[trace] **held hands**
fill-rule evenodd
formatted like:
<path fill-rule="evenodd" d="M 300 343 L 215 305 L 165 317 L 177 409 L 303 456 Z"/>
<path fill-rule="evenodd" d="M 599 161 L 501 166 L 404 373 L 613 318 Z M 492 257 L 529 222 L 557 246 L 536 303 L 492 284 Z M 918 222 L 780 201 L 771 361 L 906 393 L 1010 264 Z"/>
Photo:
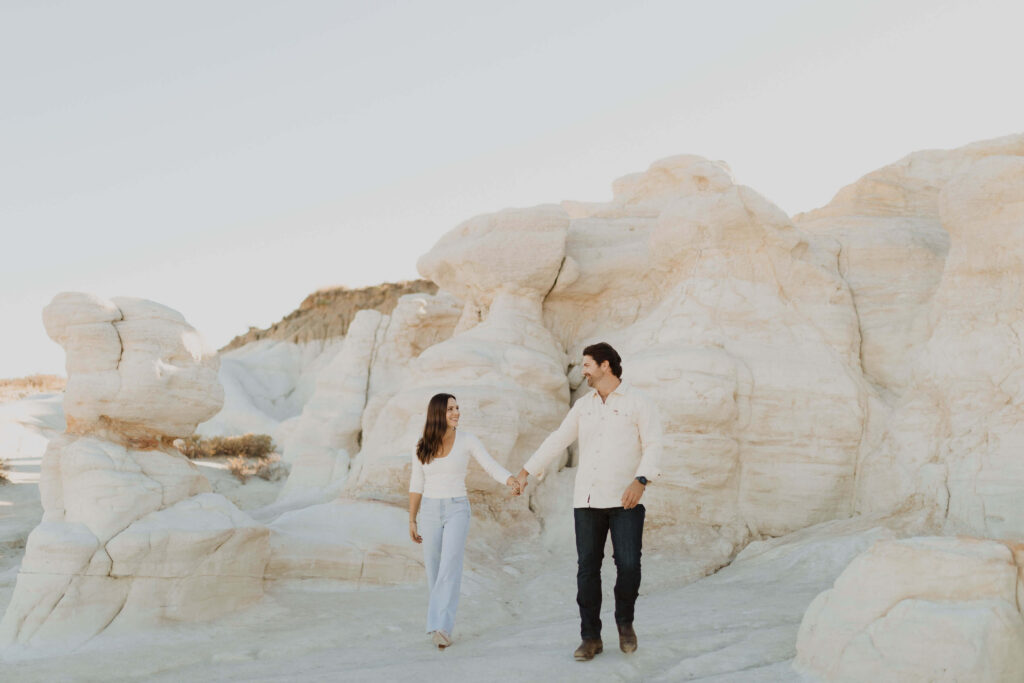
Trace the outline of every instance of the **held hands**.
<path fill-rule="evenodd" d="M 645 490 L 645 486 L 638 481 L 634 479 L 625 490 L 622 496 L 621 501 L 624 509 L 632 509 L 638 504 Z"/>
<path fill-rule="evenodd" d="M 518 496 L 522 493 L 522 488 L 518 479 L 514 476 L 511 476 L 507 479 L 506 484 L 511 490 L 511 494 L 514 496 Z"/>
<path fill-rule="evenodd" d="M 417 527 L 417 522 L 414 520 L 410 520 L 409 525 L 409 531 L 410 537 L 414 542 L 419 544 L 422 543 L 422 537 L 418 534 Z"/>
<path fill-rule="evenodd" d="M 524 492 L 527 485 L 528 473 L 525 469 L 522 469 L 518 475 L 511 476 L 506 480 L 506 485 L 510 487 L 512 495 L 517 496 L 521 495 Z"/>
<path fill-rule="evenodd" d="M 528 483 L 528 473 L 525 469 L 521 469 L 516 478 L 519 484 L 520 492 L 524 491 Z"/>

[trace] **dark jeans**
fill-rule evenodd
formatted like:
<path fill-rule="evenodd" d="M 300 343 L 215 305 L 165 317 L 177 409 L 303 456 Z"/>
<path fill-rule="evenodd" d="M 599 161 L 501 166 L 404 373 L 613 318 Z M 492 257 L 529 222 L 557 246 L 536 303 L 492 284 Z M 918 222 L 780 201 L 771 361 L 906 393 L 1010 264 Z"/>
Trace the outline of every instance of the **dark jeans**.
<path fill-rule="evenodd" d="M 622 508 L 574 508 L 575 531 L 578 557 L 577 596 L 581 619 L 581 634 L 583 638 L 601 638 L 600 612 L 602 599 L 601 580 L 601 567 L 607 535 L 611 532 L 614 560 L 617 570 L 617 578 L 614 589 L 615 601 L 615 620 L 617 624 L 632 624 L 634 616 L 634 607 L 641 579 L 641 548 L 645 508 L 641 503 L 629 510 Z"/>

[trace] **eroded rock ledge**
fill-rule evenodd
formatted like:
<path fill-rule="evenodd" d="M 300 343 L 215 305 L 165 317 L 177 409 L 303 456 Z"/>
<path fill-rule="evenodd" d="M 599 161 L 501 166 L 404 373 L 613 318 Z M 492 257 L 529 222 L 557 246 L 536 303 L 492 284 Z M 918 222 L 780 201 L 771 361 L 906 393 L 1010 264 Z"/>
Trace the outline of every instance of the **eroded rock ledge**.
<path fill-rule="evenodd" d="M 428 280 L 420 279 L 353 289 L 342 287 L 321 289 L 307 296 L 297 309 L 266 329 L 251 327 L 246 333 L 237 336 L 219 351 L 223 352 L 238 348 L 250 343 L 266 339 L 299 343 L 344 337 L 357 312 L 361 310 L 375 310 L 387 316 L 392 312 L 401 296 L 420 293 L 435 294 L 438 290 L 437 285 Z"/>

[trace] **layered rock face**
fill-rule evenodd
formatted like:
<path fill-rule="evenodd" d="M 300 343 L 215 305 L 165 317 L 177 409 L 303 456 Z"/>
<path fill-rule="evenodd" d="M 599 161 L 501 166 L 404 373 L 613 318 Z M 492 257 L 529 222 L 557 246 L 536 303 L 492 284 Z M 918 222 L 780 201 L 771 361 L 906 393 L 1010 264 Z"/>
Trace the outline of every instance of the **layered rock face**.
<path fill-rule="evenodd" d="M 322 487 L 347 474 L 350 456 L 357 452 L 363 411 L 365 407 L 369 372 L 378 329 L 384 317 L 376 311 L 366 310 L 359 312 L 352 321 L 343 345 L 319 377 L 313 394 L 294 425 L 285 429 L 290 438 L 282 445 L 287 458 L 294 464 L 286 484 L 287 490 Z"/>
<path fill-rule="evenodd" d="M 835 239 L 840 246 L 839 263 L 841 274 L 850 286 L 859 317 L 862 340 L 861 351 L 864 375 L 884 393 L 897 394 L 905 391 L 916 355 L 932 333 L 929 317 L 933 296 L 940 282 L 950 244 L 949 228 L 940 219 L 940 193 L 950 180 L 968 170 L 976 162 L 991 156 L 1024 154 L 1024 135 L 975 143 L 958 149 L 916 152 L 895 163 L 871 173 L 841 190 L 827 206 L 794 217 L 795 225 L 821 239 Z"/>
<path fill-rule="evenodd" d="M 388 316 L 403 296 L 411 294 L 423 294 L 432 295 L 437 292 L 437 285 L 424 279 L 406 282 L 388 283 L 356 289 L 341 287 L 321 289 L 307 296 L 300 304 L 298 308 L 267 329 L 250 328 L 245 334 L 237 336 L 222 349 L 221 353 L 244 347 L 259 341 L 282 341 L 298 345 L 344 337 L 356 315 L 363 310 L 373 310 Z"/>
<path fill-rule="evenodd" d="M 192 433 L 197 424 L 220 410 L 224 394 L 216 380 L 218 364 L 215 355 L 204 350 L 201 338 L 179 313 L 157 303 L 133 298 L 119 298 L 108 301 L 84 294 L 66 293 L 57 296 L 45 309 L 43 316 L 48 335 L 67 350 L 66 371 L 68 375 L 64 406 L 69 434 L 110 434 L 112 440 L 148 447 L 166 443 L 167 438 Z M 168 400 L 168 396 L 177 396 L 180 400 Z"/>
<path fill-rule="evenodd" d="M 277 580 L 332 579 L 359 586 L 372 586 L 417 583 L 423 580 L 422 548 L 408 541 L 407 512 L 395 506 L 367 501 L 336 500 L 286 512 L 271 522 L 271 555 L 265 571 L 265 579 Z"/>
<path fill-rule="evenodd" d="M 836 246 L 810 242 L 782 211 L 748 187 L 735 184 L 726 165 L 687 155 L 655 162 L 648 171 L 616 181 L 612 203 L 568 206 L 575 215 L 567 239 L 566 262 L 574 277 L 561 279 L 545 302 L 546 321 L 577 362 L 584 345 L 603 339 L 613 344 L 623 357 L 624 379 L 646 391 L 660 405 L 666 436 L 662 479 L 648 492 L 650 513 L 663 523 L 693 520 L 731 529 L 737 543 L 750 532 L 776 535 L 847 514 L 851 506 L 855 466 L 866 417 L 866 385 L 861 378 L 858 354 L 859 330 L 850 292 L 836 268 Z"/>
<path fill-rule="evenodd" d="M 15 591 L 0 627 L 0 643 L 32 647 L 54 642 L 74 646 L 107 629 L 124 629 L 165 619 L 186 620 L 212 617 L 261 597 L 263 570 L 269 555 L 268 531 L 221 496 L 209 493 L 209 484 L 193 464 L 168 446 L 173 439 L 191 434 L 198 423 L 216 413 L 224 396 L 217 381 L 217 357 L 205 349 L 198 334 L 179 314 L 154 302 L 124 298 L 106 300 L 84 294 L 60 293 L 43 312 L 47 332 L 67 350 L 66 433 L 51 441 L 43 458 L 40 488 L 44 513 L 42 523 L 30 534 Z"/>
<path fill-rule="evenodd" d="M 358 495 L 399 500 L 407 493 L 411 455 L 422 430 L 427 403 L 434 393 L 452 392 L 460 402 L 463 428 L 478 435 L 493 456 L 509 469 L 517 469 L 566 414 L 569 396 L 564 353 L 542 321 L 542 299 L 555 286 L 563 261 L 568 215 L 558 206 L 541 206 L 530 209 L 510 210 L 470 219 L 443 237 L 419 262 L 420 271 L 465 303 L 454 336 L 425 350 L 409 364 L 400 389 L 384 403 L 374 415 L 359 458 L 357 475 L 351 479 L 350 490 Z M 473 463 L 466 484 L 473 495 L 499 488 Z"/>
<path fill-rule="evenodd" d="M 506 211 L 469 220 L 444 237 L 419 263 L 421 272 L 464 303 L 454 337 L 425 349 L 405 369 L 400 389 L 381 401 L 371 386 L 361 448 L 348 489 L 354 495 L 399 500 L 407 489 L 409 456 L 421 432 L 426 402 L 433 393 L 446 390 L 460 398 L 464 428 L 476 433 L 503 464 L 515 471 L 567 412 L 569 383 L 579 387 L 578 356 L 584 345 L 604 339 L 624 355 L 626 379 L 649 393 L 660 405 L 667 432 L 665 475 L 649 493 L 656 522 L 696 522 L 725 530 L 734 545 L 753 533 L 779 534 L 850 512 L 855 469 L 865 419 L 867 386 L 860 376 L 857 319 L 850 293 L 837 270 L 835 244 L 812 243 L 779 209 L 747 187 L 735 185 L 725 164 L 685 155 L 657 162 L 648 171 L 616 181 L 613 202 Z M 483 492 L 493 485 L 474 470 L 470 477 L 471 489 Z"/>
<path fill-rule="evenodd" d="M 1020 455 L 1024 440 L 1024 297 L 1024 143 L 1018 156 L 997 154 L 974 162 L 944 186 L 939 197 L 940 219 L 951 238 L 951 247 L 930 317 L 931 334 L 912 364 L 906 392 L 900 397 L 881 442 L 864 457 L 856 505 L 863 513 L 882 514 L 911 505 L 923 505 L 934 510 L 945 531 L 1024 540 L 1024 509 L 1020 504 L 1024 483 Z"/>
<path fill-rule="evenodd" d="M 437 285 L 424 279 L 355 289 L 340 287 L 320 290 L 306 297 L 298 308 L 265 330 L 253 328 L 234 339 L 220 351 L 221 366 L 219 379 L 225 390 L 224 407 L 214 418 L 200 425 L 197 432 L 205 436 L 222 436 L 249 433 L 270 434 L 283 451 L 286 462 L 294 462 L 298 456 L 285 446 L 295 435 L 298 418 L 318 390 L 322 401 L 331 391 L 332 377 L 339 369 L 330 364 L 347 365 L 351 363 L 337 359 L 351 325 L 363 311 L 379 313 L 381 320 L 390 321 L 404 296 L 430 300 L 437 291 Z M 318 389 L 318 385 L 326 375 L 326 385 Z"/>
<path fill-rule="evenodd" d="M 282 424 L 297 417 L 314 392 L 317 381 L 324 369 L 343 344 L 343 339 L 335 339 L 302 343 L 264 339 L 237 349 L 219 354 L 220 366 L 218 378 L 224 389 L 224 407 L 212 418 L 197 426 L 196 432 L 203 436 L 228 436 L 248 433 L 272 435 L 280 443 L 278 431 Z"/>
<path fill-rule="evenodd" d="M 402 383 L 409 363 L 427 348 L 451 336 L 460 313 L 457 302 L 448 295 L 413 295 L 403 296 L 390 316 L 371 310 L 360 311 L 353 320 L 343 345 L 319 375 L 314 393 L 297 419 L 284 422 L 278 431 L 286 460 L 292 463 L 292 470 L 282 495 L 287 496 L 303 490 L 325 489 L 347 480 L 351 458 L 359 452 L 363 433 L 371 430 L 377 414 Z"/>
<path fill-rule="evenodd" d="M 807 609 L 798 635 L 796 667 L 830 681 L 1018 681 L 1024 669 L 1024 607 L 1019 599 L 1024 582 L 1024 549 L 993 541 L 967 538 L 921 537 L 896 541 L 881 541 L 850 563 L 831 589 L 820 594 Z"/>

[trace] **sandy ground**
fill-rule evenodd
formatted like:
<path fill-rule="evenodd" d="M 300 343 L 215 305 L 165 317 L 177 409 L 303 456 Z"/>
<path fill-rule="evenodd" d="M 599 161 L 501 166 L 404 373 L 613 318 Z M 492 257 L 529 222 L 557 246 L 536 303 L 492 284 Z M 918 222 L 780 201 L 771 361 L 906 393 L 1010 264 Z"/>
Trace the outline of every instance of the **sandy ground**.
<path fill-rule="evenodd" d="M 173 624 L 141 633 L 103 634 L 73 653 L 54 653 L 43 659 L 0 662 L 0 681 L 417 681 L 766 681 L 801 680 L 790 666 L 802 613 L 816 594 L 829 587 L 848 562 L 885 532 L 855 520 L 828 523 L 786 537 L 750 546 L 728 567 L 695 583 L 688 560 L 663 547 L 644 554 L 644 583 L 637 606 L 638 652 L 626 656 L 617 649 L 611 589 L 615 577 L 609 551 L 605 569 L 604 652 L 591 662 L 576 663 L 571 655 L 579 640 L 575 593 L 575 554 L 570 543 L 495 544 L 482 523 L 471 531 L 454 645 L 446 651 L 436 651 L 425 634 L 426 586 L 356 589 L 333 581 L 268 582 L 265 598 L 240 612 L 204 624 Z M 26 537 L 41 515 L 37 485 L 39 462 L 47 436 L 63 428 L 58 397 L 43 397 L 0 406 L 0 456 L 12 461 L 12 484 L 0 487 L 0 609 L 5 609 L 12 593 Z M 253 480 L 242 487 L 218 462 L 202 463 L 215 489 L 250 511 L 271 503 L 282 483 Z M 12 421 L 24 428 L 16 440 Z"/>

